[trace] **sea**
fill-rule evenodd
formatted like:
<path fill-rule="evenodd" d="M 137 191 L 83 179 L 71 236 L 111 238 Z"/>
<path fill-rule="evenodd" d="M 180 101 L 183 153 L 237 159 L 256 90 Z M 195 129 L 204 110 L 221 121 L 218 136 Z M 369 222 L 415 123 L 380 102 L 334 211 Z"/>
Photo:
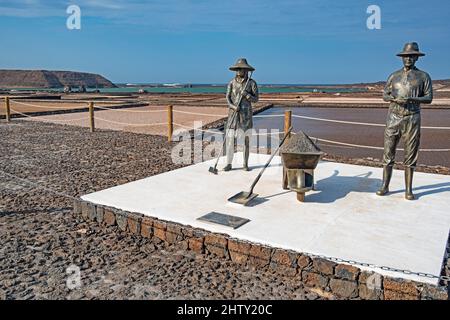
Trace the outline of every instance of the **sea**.
<path fill-rule="evenodd" d="M 102 93 L 138 93 L 142 90 L 149 93 L 226 93 L 226 85 L 194 85 L 188 86 L 184 85 L 180 86 L 176 85 L 152 85 L 146 86 L 142 85 L 136 86 L 125 86 L 127 85 L 114 88 L 87 88 L 86 92 L 93 92 L 98 91 Z M 318 92 L 335 93 L 358 92 L 364 92 L 368 90 L 363 87 L 345 87 L 341 85 L 259 85 L 259 92 L 264 93 L 285 93 Z M 9 91 L 16 91 L 20 92 L 25 91 L 48 92 L 54 93 L 63 92 L 63 88 L 48 88 L 44 89 L 40 88 L 21 88 Z M 73 88 L 71 92 L 77 92 L 79 88 Z"/>

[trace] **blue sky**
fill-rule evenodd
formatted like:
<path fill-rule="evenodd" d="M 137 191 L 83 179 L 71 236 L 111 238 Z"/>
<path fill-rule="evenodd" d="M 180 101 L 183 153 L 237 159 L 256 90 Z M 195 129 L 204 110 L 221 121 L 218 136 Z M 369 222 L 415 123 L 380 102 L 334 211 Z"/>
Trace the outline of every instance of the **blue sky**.
<path fill-rule="evenodd" d="M 225 83 L 232 75 L 228 68 L 239 57 L 245 57 L 257 69 L 253 77 L 260 83 L 351 83 L 385 80 L 391 72 L 401 67 L 401 60 L 394 55 L 401 50 L 405 42 L 416 41 L 427 55 L 418 62 L 418 67 L 429 72 L 434 79 L 450 78 L 450 0 L 370 1 L 360 0 L 338 1 L 289 0 L 282 1 L 264 0 L 196 0 L 160 0 L 152 1 L 98 0 L 53 1 L 35 0 L 0 1 L 0 69 L 29 69 L 70 70 L 100 73 L 114 82 L 133 82 Z M 81 30 L 66 29 L 67 8 L 71 3 L 81 7 Z M 370 30 L 366 28 L 367 7 L 373 4 L 381 8 L 381 30 Z"/>

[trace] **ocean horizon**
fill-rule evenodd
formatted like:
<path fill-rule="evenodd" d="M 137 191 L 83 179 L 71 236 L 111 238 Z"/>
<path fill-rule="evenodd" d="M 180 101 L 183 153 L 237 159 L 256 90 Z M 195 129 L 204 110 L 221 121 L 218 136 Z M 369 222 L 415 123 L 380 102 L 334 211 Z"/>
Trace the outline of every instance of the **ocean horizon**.
<path fill-rule="evenodd" d="M 87 88 L 86 92 L 94 92 L 97 90 L 102 93 L 142 93 L 142 91 L 149 93 L 226 93 L 226 84 L 192 84 L 188 85 L 180 84 L 142 84 L 124 85 L 120 84 L 117 88 Z M 345 85 L 335 85 L 323 84 L 319 85 L 309 84 L 304 85 L 286 84 L 262 84 L 258 86 L 261 93 L 270 93 L 321 92 L 334 93 L 357 92 L 364 92 L 368 90 L 364 87 L 345 87 Z M 45 92 L 63 92 L 64 88 L 60 87 L 58 88 L 5 88 L 2 90 L 7 90 L 11 92 L 17 91 L 18 92 L 28 91 Z M 75 85 L 72 90 L 77 93 L 78 89 Z"/>

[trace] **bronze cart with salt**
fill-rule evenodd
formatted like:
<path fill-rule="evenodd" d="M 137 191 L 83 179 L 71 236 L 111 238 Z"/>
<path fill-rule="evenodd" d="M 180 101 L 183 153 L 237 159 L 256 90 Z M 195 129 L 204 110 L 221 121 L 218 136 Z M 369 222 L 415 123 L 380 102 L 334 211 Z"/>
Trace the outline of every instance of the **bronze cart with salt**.
<path fill-rule="evenodd" d="M 304 202 L 305 198 L 305 193 L 314 189 L 314 171 L 323 153 L 309 137 L 304 132 L 300 131 L 295 134 L 291 135 L 282 147 L 280 151 L 284 168 L 283 183 L 283 187 L 296 192 L 298 201 Z"/>

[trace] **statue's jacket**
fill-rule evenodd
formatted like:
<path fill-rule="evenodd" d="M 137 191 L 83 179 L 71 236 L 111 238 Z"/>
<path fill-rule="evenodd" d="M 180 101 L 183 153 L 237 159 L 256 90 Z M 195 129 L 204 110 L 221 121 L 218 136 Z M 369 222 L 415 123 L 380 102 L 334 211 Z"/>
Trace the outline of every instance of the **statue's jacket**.
<path fill-rule="evenodd" d="M 258 87 L 256 83 L 253 79 L 250 79 L 245 89 L 246 93 L 244 92 L 240 105 L 240 109 L 238 114 L 232 123 L 231 121 L 234 111 L 230 106 L 228 117 L 227 128 L 234 129 L 237 121 L 237 129 L 240 130 L 246 131 L 253 128 L 253 123 L 252 118 L 253 114 L 252 109 L 252 103 L 256 103 L 259 98 Z M 244 86 L 246 84 L 246 80 L 241 83 L 234 78 L 228 83 L 226 97 L 229 106 L 232 105 L 237 106 L 237 104 Z M 247 93 L 250 97 L 246 98 Z"/>
<path fill-rule="evenodd" d="M 417 102 L 409 102 L 404 105 L 400 105 L 394 102 L 391 102 L 390 107 L 390 112 L 400 116 L 404 116 L 414 114 L 420 112 L 420 103 L 431 103 L 433 98 L 432 82 L 430 76 L 425 72 L 415 67 L 408 71 L 403 68 L 391 74 L 388 79 L 384 91 L 384 99 L 387 100 L 392 97 L 397 98 L 419 98 Z"/>

